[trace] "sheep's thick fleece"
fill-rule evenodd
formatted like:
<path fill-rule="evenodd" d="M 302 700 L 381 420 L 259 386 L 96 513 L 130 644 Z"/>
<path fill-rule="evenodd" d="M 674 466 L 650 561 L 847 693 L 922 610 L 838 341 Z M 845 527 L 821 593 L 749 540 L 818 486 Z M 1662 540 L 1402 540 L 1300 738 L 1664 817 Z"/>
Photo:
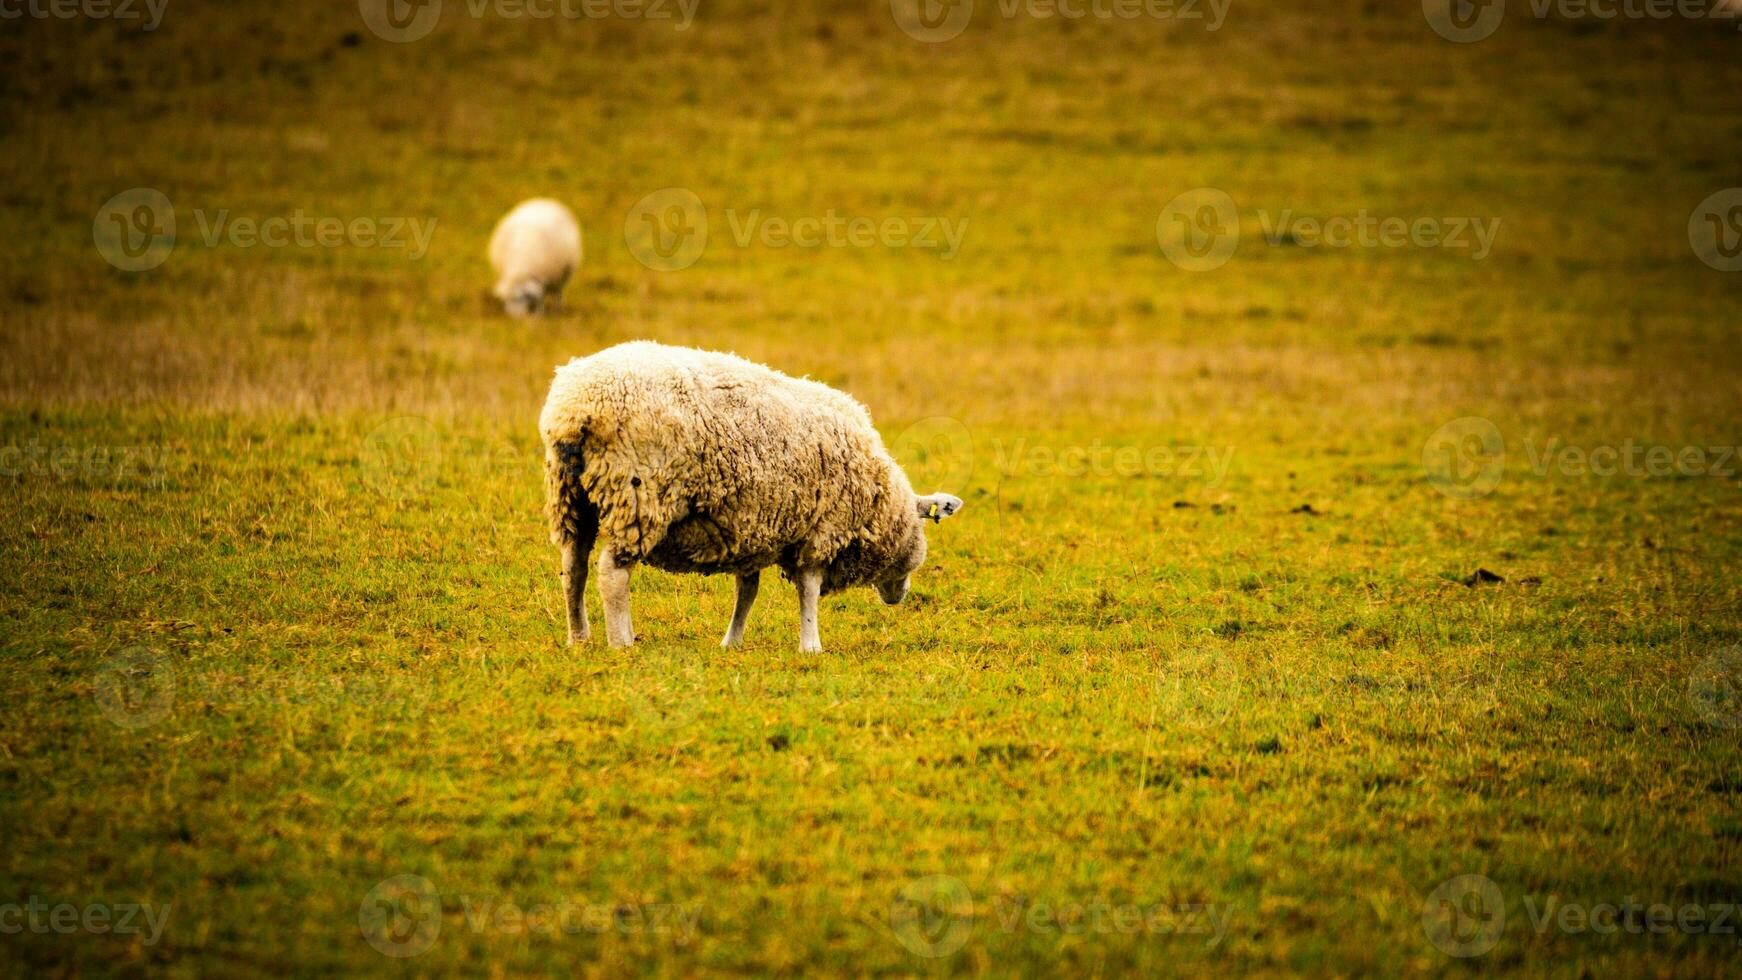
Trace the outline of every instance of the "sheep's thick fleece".
<path fill-rule="evenodd" d="M 909 547 L 920 530 L 912 489 L 858 401 L 821 383 L 790 376 L 732 355 L 632 341 L 558 367 L 539 425 L 546 450 L 547 506 L 553 540 L 558 545 L 587 537 L 595 508 L 599 540 L 619 557 L 669 571 L 742 574 L 777 564 L 790 576 L 800 567 L 825 567 L 824 593 L 863 583 Z"/>

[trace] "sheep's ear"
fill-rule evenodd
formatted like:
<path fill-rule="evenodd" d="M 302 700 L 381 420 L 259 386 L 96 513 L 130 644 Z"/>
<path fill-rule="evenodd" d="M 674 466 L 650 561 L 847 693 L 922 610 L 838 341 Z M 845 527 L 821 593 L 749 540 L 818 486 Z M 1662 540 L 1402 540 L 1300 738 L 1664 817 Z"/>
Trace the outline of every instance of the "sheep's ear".
<path fill-rule="evenodd" d="M 940 522 L 945 518 L 953 515 L 963 507 L 963 502 L 960 498 L 944 493 L 934 493 L 928 495 L 916 497 L 917 514 L 923 519 L 929 519 L 935 522 Z"/>

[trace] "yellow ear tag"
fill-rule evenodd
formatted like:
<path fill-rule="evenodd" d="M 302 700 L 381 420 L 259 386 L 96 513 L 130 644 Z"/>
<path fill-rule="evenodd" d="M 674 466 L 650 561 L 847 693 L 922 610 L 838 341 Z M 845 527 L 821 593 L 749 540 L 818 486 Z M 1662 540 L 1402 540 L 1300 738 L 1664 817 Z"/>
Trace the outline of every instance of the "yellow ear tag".
<path fill-rule="evenodd" d="M 934 520 L 934 522 L 939 520 L 938 516 L 939 506 L 935 501 L 931 506 L 928 516 Z"/>

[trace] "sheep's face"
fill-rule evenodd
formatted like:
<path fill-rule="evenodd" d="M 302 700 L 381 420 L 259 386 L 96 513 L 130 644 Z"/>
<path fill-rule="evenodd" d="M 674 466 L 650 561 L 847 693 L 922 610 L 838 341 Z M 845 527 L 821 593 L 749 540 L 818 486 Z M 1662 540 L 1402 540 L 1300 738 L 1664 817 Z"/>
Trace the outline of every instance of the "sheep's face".
<path fill-rule="evenodd" d="M 912 574 L 923 565 L 927 551 L 924 524 L 925 519 L 939 522 L 960 510 L 963 505 L 961 499 L 949 494 L 937 493 L 915 498 L 916 511 L 921 520 L 915 527 L 907 547 L 891 564 L 891 574 L 874 582 L 875 586 L 882 600 L 889 605 L 899 604 L 907 595 L 910 589 Z"/>
<path fill-rule="evenodd" d="M 542 312 L 544 301 L 544 288 L 536 281 L 526 281 L 515 286 L 504 299 L 504 309 L 510 316 L 521 317 L 531 316 Z"/>

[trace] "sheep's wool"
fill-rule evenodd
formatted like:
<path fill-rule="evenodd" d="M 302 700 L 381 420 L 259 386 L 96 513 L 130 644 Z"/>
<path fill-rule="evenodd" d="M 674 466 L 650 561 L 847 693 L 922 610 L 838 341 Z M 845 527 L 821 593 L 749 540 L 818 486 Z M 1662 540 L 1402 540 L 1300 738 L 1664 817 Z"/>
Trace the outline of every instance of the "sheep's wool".
<path fill-rule="evenodd" d="M 825 567 L 824 592 L 867 582 L 912 552 L 922 531 L 909 481 L 885 448 L 865 408 L 850 396 L 820 383 L 790 376 L 732 355 L 632 341 L 559 366 L 539 423 L 546 454 L 547 510 L 554 542 L 589 542 L 595 510 L 599 539 L 622 561 L 638 561 L 667 571 L 742 574 L 777 564 L 790 578 L 798 567 Z"/>

